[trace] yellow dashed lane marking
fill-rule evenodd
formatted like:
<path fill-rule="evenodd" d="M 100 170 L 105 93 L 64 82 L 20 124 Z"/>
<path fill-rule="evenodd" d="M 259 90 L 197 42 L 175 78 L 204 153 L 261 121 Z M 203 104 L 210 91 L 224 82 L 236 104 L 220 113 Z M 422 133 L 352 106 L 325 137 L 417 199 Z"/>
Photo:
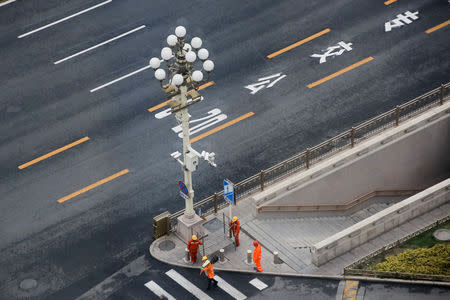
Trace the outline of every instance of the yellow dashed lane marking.
<path fill-rule="evenodd" d="M 428 35 L 429 34 L 448 25 L 450 24 L 450 20 L 448 20 L 445 22 L 440 24 L 425 31 Z"/>
<path fill-rule="evenodd" d="M 252 112 L 250 112 L 230 121 L 219 126 L 202 134 L 191 139 L 190 142 L 193 143 L 210 135 L 221 130 L 234 124 L 251 116 L 255 114 Z"/>
<path fill-rule="evenodd" d="M 149 112 L 152 112 L 161 108 L 167 105 L 171 100 L 172 99 L 168 100 L 159 104 L 148 109 Z M 198 90 L 201 90 L 210 86 L 216 83 L 213 81 L 211 81 L 199 86 Z"/>
<path fill-rule="evenodd" d="M 397 1 L 398 0 L 389 0 L 383 3 L 386 5 L 389 5 Z"/>
<path fill-rule="evenodd" d="M 292 49 L 310 41 L 320 36 L 329 32 L 331 31 L 329 30 L 331 29 L 327 28 L 313 35 L 302 40 L 284 48 L 267 56 L 270 59 L 279 55 Z"/>
<path fill-rule="evenodd" d="M 374 57 L 369 57 L 367 58 L 362 60 L 337 72 L 327 76 L 317 81 L 307 85 L 308 88 L 311 88 L 321 84 L 344 73 L 349 71 L 362 65 L 374 59 L 372 58 Z"/>
<path fill-rule="evenodd" d="M 39 157 L 31 161 L 18 166 L 19 169 L 23 169 L 27 167 L 57 154 L 71 148 L 84 142 L 89 140 L 89 137 L 85 137 L 83 138 L 78 140 L 72 143 L 60 148 L 53 151 L 49 153 Z"/>
<path fill-rule="evenodd" d="M 127 169 L 125 169 L 121 171 L 101 180 L 84 188 L 77 191 L 71 194 L 57 200 L 60 204 L 72 198 L 88 191 L 97 187 L 114 179 L 128 173 L 130 171 Z"/>

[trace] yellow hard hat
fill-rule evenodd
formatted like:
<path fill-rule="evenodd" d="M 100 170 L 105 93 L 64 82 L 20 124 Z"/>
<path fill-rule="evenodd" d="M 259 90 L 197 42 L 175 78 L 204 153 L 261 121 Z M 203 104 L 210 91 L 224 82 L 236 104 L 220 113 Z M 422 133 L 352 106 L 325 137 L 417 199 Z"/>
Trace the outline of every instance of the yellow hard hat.
<path fill-rule="evenodd" d="M 232 219 L 233 223 L 234 222 L 238 220 L 237 216 L 234 216 Z"/>
<path fill-rule="evenodd" d="M 192 239 L 195 240 L 197 240 L 197 236 L 196 235 L 192 235 Z"/>
<path fill-rule="evenodd" d="M 202 262 L 203 261 L 207 260 L 207 256 L 203 256 L 202 258 Z"/>

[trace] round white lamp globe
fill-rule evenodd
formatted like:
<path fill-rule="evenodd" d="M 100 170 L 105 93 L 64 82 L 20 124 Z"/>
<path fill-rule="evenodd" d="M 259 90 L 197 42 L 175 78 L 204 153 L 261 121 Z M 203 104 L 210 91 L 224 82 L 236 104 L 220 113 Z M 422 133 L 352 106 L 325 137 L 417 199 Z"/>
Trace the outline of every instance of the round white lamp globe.
<path fill-rule="evenodd" d="M 185 27 L 181 26 L 177 26 L 175 30 L 175 32 L 176 36 L 181 38 L 185 36 L 186 35 L 186 31 Z"/>
<path fill-rule="evenodd" d="M 191 44 L 194 49 L 198 49 L 200 48 L 202 44 L 202 40 L 198 37 L 194 37 L 193 39 L 192 37 Z"/>
<path fill-rule="evenodd" d="M 213 61 L 209 60 L 206 60 L 203 64 L 203 69 L 208 72 L 210 72 L 214 69 L 214 65 Z"/>
<path fill-rule="evenodd" d="M 191 45 L 187 43 L 186 42 L 183 48 L 184 51 L 187 52 L 191 51 L 192 49 Z"/>
<path fill-rule="evenodd" d="M 168 47 L 164 47 L 161 51 L 161 57 L 165 60 L 167 61 L 168 60 L 172 58 L 172 50 Z"/>
<path fill-rule="evenodd" d="M 172 47 L 176 45 L 178 39 L 177 38 L 175 35 L 170 35 L 167 37 L 167 41 L 168 45 Z"/>
<path fill-rule="evenodd" d="M 155 69 L 155 70 L 159 68 L 160 64 L 160 59 L 156 57 L 154 57 L 150 59 L 149 64 L 151 67 L 151 68 Z"/>
<path fill-rule="evenodd" d="M 201 71 L 197 70 L 192 73 L 192 76 L 191 76 L 194 81 L 199 82 L 203 80 L 203 73 Z"/>
<path fill-rule="evenodd" d="M 208 50 L 204 48 L 203 48 L 199 50 L 198 53 L 198 57 L 202 60 L 206 60 L 208 58 L 209 54 Z"/>
<path fill-rule="evenodd" d="M 196 56 L 195 52 L 191 51 L 190 51 L 186 53 L 186 61 L 189 61 L 187 62 L 192 63 L 196 60 Z"/>
<path fill-rule="evenodd" d="M 172 79 L 172 83 L 176 85 L 177 86 L 181 85 L 183 82 L 183 76 L 180 74 L 175 74 Z"/>
<path fill-rule="evenodd" d="M 166 76 L 165 70 L 163 69 L 157 69 L 154 74 L 156 79 L 160 81 L 164 80 Z"/>

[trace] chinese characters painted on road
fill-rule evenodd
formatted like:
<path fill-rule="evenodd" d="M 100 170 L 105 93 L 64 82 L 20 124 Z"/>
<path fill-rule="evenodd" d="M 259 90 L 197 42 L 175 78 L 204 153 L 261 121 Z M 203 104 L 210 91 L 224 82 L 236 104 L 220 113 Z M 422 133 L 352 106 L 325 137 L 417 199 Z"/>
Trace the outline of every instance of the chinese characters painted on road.
<path fill-rule="evenodd" d="M 338 56 L 336 55 L 341 55 L 346 51 L 350 51 L 352 50 L 351 46 L 354 44 L 350 43 L 346 43 L 342 41 L 337 43 L 337 46 L 332 46 L 327 48 L 326 52 L 322 54 L 314 54 L 309 57 L 313 57 L 320 58 L 319 63 L 321 64 L 327 61 L 327 57 Z"/>
<path fill-rule="evenodd" d="M 389 21 L 385 23 L 385 32 L 388 32 L 392 30 L 392 28 L 397 28 L 411 23 L 419 18 L 418 16 L 419 12 L 417 11 L 413 13 L 409 12 L 411 11 L 407 11 L 403 14 L 398 14 L 396 19 Z"/>

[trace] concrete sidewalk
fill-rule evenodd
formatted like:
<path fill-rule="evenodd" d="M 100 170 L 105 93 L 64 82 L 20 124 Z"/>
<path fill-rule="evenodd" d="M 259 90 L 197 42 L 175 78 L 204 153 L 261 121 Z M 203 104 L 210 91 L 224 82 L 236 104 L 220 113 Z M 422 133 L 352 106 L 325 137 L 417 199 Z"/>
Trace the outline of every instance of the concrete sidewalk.
<path fill-rule="evenodd" d="M 269 220 L 252 216 L 248 199 L 239 201 L 237 206 L 233 206 L 233 214 L 239 217 L 241 223 L 240 246 L 235 249 L 231 239 L 227 238 L 228 230 L 228 224 L 224 235 L 223 230 L 222 213 L 228 214 L 228 208 L 219 211 L 217 215 L 208 216 L 204 223 L 209 232 L 204 241 L 205 247 L 200 246 L 198 255 L 199 259 L 194 265 L 184 260 L 185 255 L 186 241 L 181 241 L 176 234 L 171 233 L 156 240 L 150 246 L 150 255 L 163 262 L 181 267 L 196 268 L 201 268 L 201 256 L 205 254 L 210 256 L 218 251 L 216 240 L 222 240 L 222 244 L 225 251 L 225 263 L 217 262 L 214 267 L 218 270 L 246 272 L 256 272 L 251 265 L 246 264 L 247 250 L 253 250 L 252 242 L 256 239 L 262 244 L 262 267 L 265 273 L 287 274 L 317 277 L 330 277 L 334 278 L 342 276 L 344 268 L 375 251 L 437 221 L 449 215 L 450 209 L 449 202 L 425 214 L 407 222 L 334 259 L 319 267 L 312 265 L 308 246 L 297 250 L 288 245 L 283 245 L 287 226 L 291 226 L 285 218 L 280 217 L 278 223 L 286 227 L 271 224 L 260 226 L 261 230 L 255 230 L 255 220 L 261 224 Z M 273 251 L 278 251 L 282 264 L 274 264 Z M 319 232 L 321 230 L 317 224 L 318 219 L 314 218 L 314 224 Z M 207 224 L 215 224 L 213 231 Z M 324 223 L 323 226 L 330 226 Z"/>

